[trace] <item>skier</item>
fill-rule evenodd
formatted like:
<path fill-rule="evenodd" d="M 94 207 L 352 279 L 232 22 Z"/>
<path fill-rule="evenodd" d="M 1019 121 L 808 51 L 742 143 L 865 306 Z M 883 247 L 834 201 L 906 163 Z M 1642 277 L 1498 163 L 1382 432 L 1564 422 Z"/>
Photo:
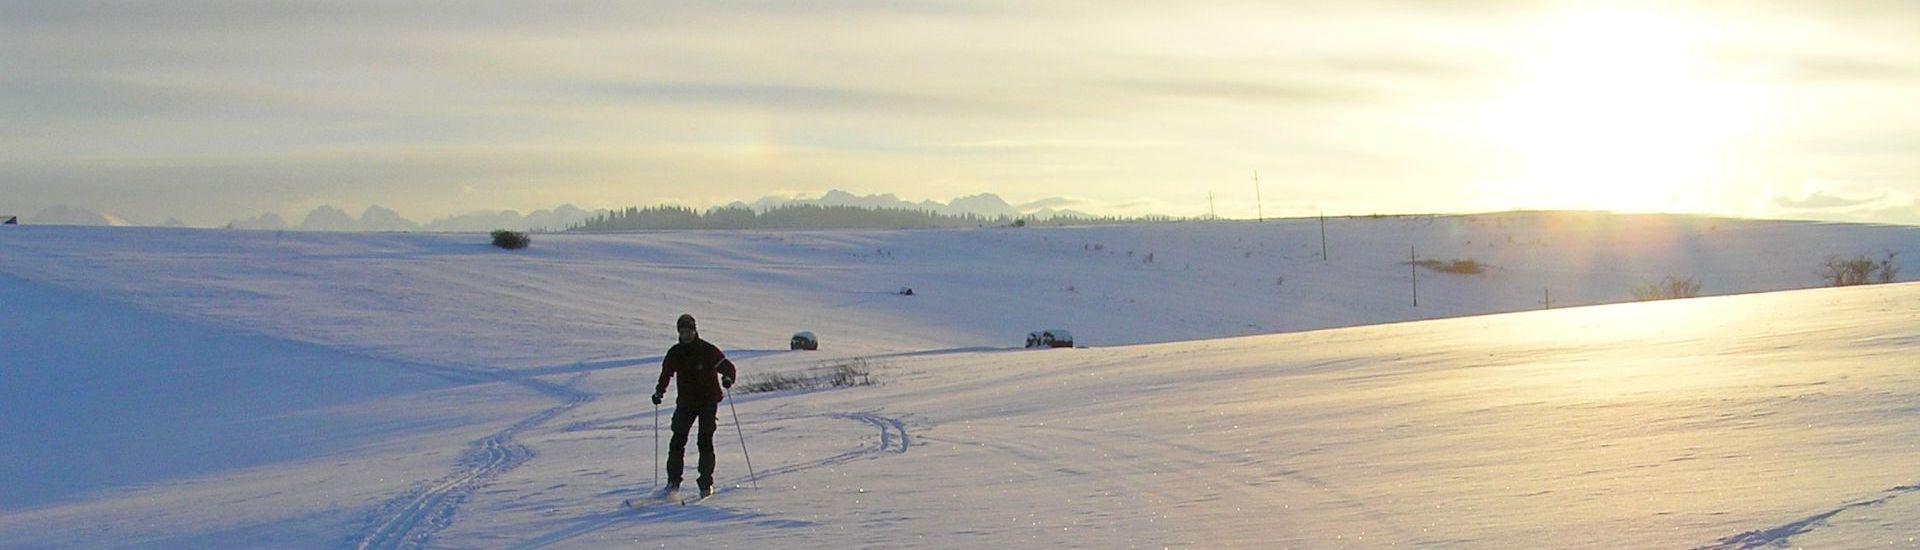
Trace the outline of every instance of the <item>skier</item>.
<path fill-rule="evenodd" d="M 678 343 L 667 352 L 652 400 L 656 406 L 662 403 L 669 381 L 678 375 L 678 393 L 671 423 L 671 435 L 667 465 L 668 483 L 665 490 L 667 495 L 676 494 L 683 479 L 684 458 L 688 432 L 697 419 L 699 424 L 698 441 L 699 458 L 697 483 L 703 498 L 713 493 L 713 473 L 715 466 L 713 436 L 716 430 L 718 405 L 724 398 L 723 388 L 730 388 L 736 378 L 736 368 L 716 346 L 699 338 L 694 317 L 684 313 L 677 319 Z"/>

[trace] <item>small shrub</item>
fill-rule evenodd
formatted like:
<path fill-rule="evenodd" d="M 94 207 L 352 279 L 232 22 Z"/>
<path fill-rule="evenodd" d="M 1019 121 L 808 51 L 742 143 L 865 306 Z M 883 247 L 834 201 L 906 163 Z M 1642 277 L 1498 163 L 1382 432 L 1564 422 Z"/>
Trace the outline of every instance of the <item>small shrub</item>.
<path fill-rule="evenodd" d="M 1830 256 L 1822 266 L 1821 277 L 1828 286 L 1839 287 L 1866 284 L 1870 282 L 1887 283 L 1896 281 L 1899 267 L 1895 262 L 1896 252 L 1888 251 L 1883 259 L 1877 262 L 1864 255 L 1851 259 L 1844 259 L 1837 256 Z"/>
<path fill-rule="evenodd" d="M 871 368 L 867 360 L 863 358 L 858 358 L 832 366 L 827 374 L 827 387 L 845 387 L 868 386 L 873 384 L 870 373 Z"/>
<path fill-rule="evenodd" d="M 1449 261 L 1444 261 L 1432 259 L 1426 259 L 1416 263 L 1421 266 L 1437 272 L 1460 274 L 1479 274 L 1484 272 L 1485 266 L 1472 259 L 1457 259 Z"/>
<path fill-rule="evenodd" d="M 530 243 L 530 236 L 526 233 L 503 230 L 494 230 L 491 234 L 493 245 L 505 249 L 513 250 L 526 248 Z"/>
<path fill-rule="evenodd" d="M 734 393 L 746 394 L 789 390 L 794 389 L 806 389 L 811 387 L 807 378 L 779 373 L 752 374 L 742 381 Z"/>
<path fill-rule="evenodd" d="M 1630 290 L 1636 301 L 1645 301 L 1690 298 L 1698 297 L 1702 286 L 1700 282 L 1692 277 L 1681 279 L 1669 276 L 1660 282 L 1646 285 L 1635 286 Z"/>
<path fill-rule="evenodd" d="M 818 367 L 799 374 L 769 373 L 746 376 L 734 392 L 743 394 L 795 390 L 807 390 L 867 386 L 874 385 L 871 375 L 872 365 L 864 358 L 857 358 L 824 367 Z"/>

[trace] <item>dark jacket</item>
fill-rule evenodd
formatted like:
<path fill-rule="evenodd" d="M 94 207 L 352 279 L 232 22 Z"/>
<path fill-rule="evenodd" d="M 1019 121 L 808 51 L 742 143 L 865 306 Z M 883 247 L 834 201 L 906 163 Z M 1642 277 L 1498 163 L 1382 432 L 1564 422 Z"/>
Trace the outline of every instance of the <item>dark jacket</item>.
<path fill-rule="evenodd" d="M 703 406 L 720 402 L 724 396 L 720 382 L 721 377 L 731 381 L 736 375 L 735 367 L 716 346 L 697 338 L 691 342 L 679 343 L 671 347 L 663 360 L 662 367 L 655 393 L 664 395 L 668 382 L 677 375 L 679 379 L 676 406 Z"/>

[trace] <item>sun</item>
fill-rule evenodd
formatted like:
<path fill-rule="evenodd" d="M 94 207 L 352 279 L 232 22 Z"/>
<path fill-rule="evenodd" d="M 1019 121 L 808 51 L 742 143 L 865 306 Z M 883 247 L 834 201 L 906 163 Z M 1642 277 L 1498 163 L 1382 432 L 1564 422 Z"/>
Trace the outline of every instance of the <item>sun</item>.
<path fill-rule="evenodd" d="M 1747 132 L 1754 104 L 1734 86 L 1718 81 L 1703 42 L 1713 35 L 1710 26 L 1670 13 L 1617 7 L 1580 9 L 1549 19 L 1535 29 L 1514 84 L 1489 105 L 1485 128 L 1498 148 L 1505 175 L 1499 190 L 1521 207 L 1594 209 L 1637 212 L 1686 210 L 1697 207 L 1704 188 L 1718 176 L 1726 148 Z"/>

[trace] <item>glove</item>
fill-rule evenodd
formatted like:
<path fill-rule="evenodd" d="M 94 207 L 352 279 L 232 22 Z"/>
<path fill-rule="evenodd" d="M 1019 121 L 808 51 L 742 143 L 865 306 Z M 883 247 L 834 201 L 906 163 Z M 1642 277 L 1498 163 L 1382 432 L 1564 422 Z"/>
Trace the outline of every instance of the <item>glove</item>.
<path fill-rule="evenodd" d="M 733 377 L 722 377 L 722 384 L 723 388 L 731 388 L 735 381 Z"/>
<path fill-rule="evenodd" d="M 656 393 L 651 396 L 651 400 L 654 405 L 659 405 L 663 402 L 664 393 Z"/>

